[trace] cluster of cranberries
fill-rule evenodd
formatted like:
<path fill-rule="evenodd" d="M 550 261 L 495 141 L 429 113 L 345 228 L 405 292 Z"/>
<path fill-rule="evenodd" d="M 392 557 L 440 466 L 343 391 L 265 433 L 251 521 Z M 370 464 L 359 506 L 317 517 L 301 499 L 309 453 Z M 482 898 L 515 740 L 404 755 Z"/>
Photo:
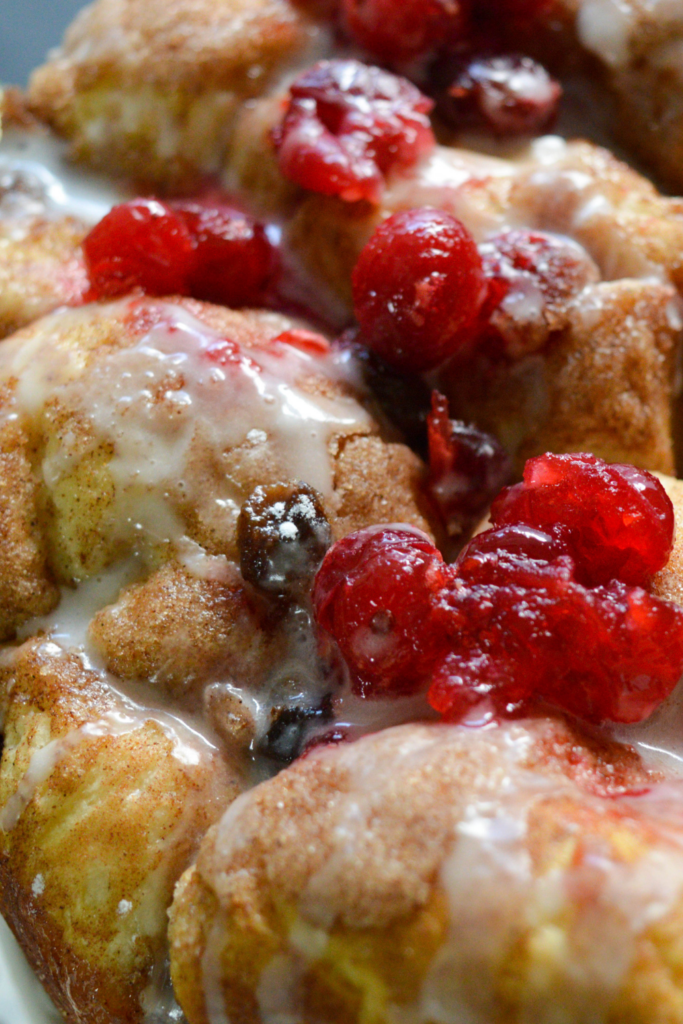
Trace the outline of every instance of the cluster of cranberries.
<path fill-rule="evenodd" d="M 82 243 L 92 298 L 112 298 L 138 288 L 151 295 L 189 295 L 198 299 L 234 306 L 262 304 L 277 267 L 276 253 L 262 225 L 229 206 L 211 206 L 193 202 L 167 204 L 154 199 L 137 199 L 116 206 L 94 227 Z"/>
<path fill-rule="evenodd" d="M 541 65 L 528 57 L 509 53 L 506 42 L 510 32 L 525 27 L 548 5 L 545 0 L 392 0 L 340 0 L 341 22 L 348 36 L 382 64 L 407 70 L 437 99 L 439 114 L 456 129 L 483 129 L 499 136 L 541 132 L 553 122 L 562 90 Z M 291 87 L 283 118 L 272 135 L 282 174 L 303 188 L 351 201 L 379 202 L 385 177 L 391 170 L 414 164 L 435 145 L 428 115 L 435 103 L 408 81 L 382 69 L 349 59 L 321 62 L 298 77 Z"/>
<path fill-rule="evenodd" d="M 560 325 L 555 312 L 599 273 L 582 247 L 551 234 L 523 229 L 505 231 L 478 247 L 470 233 L 458 219 L 443 211 L 426 208 L 398 212 L 381 223 L 362 251 L 352 276 L 354 308 L 364 343 L 396 369 L 408 373 L 431 370 L 453 356 L 466 356 L 485 340 L 494 341 L 503 354 L 515 359 L 542 346 Z"/>
<path fill-rule="evenodd" d="M 336 640 L 359 692 L 370 697 L 410 694 L 427 688 L 430 704 L 448 719 L 500 717 L 523 713 L 540 703 L 555 706 L 588 721 L 636 722 L 646 717 L 671 693 L 683 670 L 683 609 L 653 596 L 645 587 L 666 562 L 673 544 L 673 507 L 660 483 L 648 473 L 625 465 L 610 465 L 591 455 L 545 455 L 528 461 L 522 483 L 503 491 L 491 506 L 491 529 L 473 538 L 454 565 L 448 565 L 426 537 L 408 528 L 374 527 L 339 541 L 328 553 L 316 577 L 313 598 L 318 625 Z"/>

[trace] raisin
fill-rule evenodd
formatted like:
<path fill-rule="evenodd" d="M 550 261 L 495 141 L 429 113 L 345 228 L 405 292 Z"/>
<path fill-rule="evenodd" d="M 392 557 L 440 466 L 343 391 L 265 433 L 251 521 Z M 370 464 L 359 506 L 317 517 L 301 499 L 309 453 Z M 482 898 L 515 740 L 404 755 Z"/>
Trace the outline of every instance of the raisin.
<path fill-rule="evenodd" d="M 423 458 L 427 456 L 427 421 L 431 398 L 430 389 L 420 376 L 403 374 L 393 368 L 374 352 L 363 345 L 357 328 L 351 328 L 336 341 L 337 347 L 351 349 L 355 363 L 359 367 L 364 383 L 379 406 L 383 415 L 398 428 L 407 444 Z"/>
<path fill-rule="evenodd" d="M 302 753 L 309 743 L 309 735 L 313 727 L 324 725 L 332 720 L 332 700 L 330 695 L 326 695 L 318 707 L 301 706 L 297 705 L 273 709 L 272 715 L 273 721 L 266 735 L 258 744 L 259 753 L 280 764 L 289 764 Z"/>
<path fill-rule="evenodd" d="M 242 507 L 237 523 L 237 536 L 240 555 L 240 567 L 244 578 L 260 590 L 276 596 L 292 595 L 310 583 L 331 541 L 331 531 L 319 494 L 305 483 L 277 483 L 257 487 Z"/>

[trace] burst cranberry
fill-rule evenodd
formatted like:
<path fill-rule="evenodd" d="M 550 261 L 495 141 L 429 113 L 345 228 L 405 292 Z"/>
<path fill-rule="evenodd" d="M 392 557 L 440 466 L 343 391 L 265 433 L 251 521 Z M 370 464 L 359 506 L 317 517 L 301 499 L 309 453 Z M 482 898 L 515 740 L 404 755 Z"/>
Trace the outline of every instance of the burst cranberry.
<path fill-rule="evenodd" d="M 480 246 L 484 269 L 489 283 L 489 293 L 483 315 L 500 338 L 508 355 L 516 359 L 543 347 L 552 333 L 563 329 L 567 324 L 569 301 L 589 283 L 599 280 L 598 268 L 583 248 L 569 239 L 538 231 L 516 229 L 493 236 Z"/>
<path fill-rule="evenodd" d="M 352 276 L 355 315 L 360 323 L 365 343 L 390 365 L 407 372 L 432 369 L 463 348 L 472 338 L 487 291 L 481 258 L 473 238 L 461 222 L 448 214 L 434 209 L 416 209 L 395 214 L 380 224 L 363 250 Z"/>
<path fill-rule="evenodd" d="M 540 64 L 528 57 L 515 55 L 476 56 L 465 61 L 450 83 L 440 103 L 440 112 L 450 124 L 459 129 L 468 127 L 487 130 L 498 136 L 507 136 L 525 134 L 539 134 L 548 128 L 555 119 L 562 92 L 561 87 Z"/>
<path fill-rule="evenodd" d="M 174 207 L 187 226 L 194 243 L 194 256 L 188 276 L 189 291 L 194 298 L 231 306 L 260 305 L 276 268 L 276 253 L 262 226 L 248 216 L 228 207 L 203 205 L 195 203 L 178 203 Z"/>
<path fill-rule="evenodd" d="M 438 47 L 458 42 L 466 34 L 467 26 L 466 5 L 460 0 L 342 0 L 343 15 L 350 33 L 356 42 L 382 60 L 388 62 L 402 62 L 421 56 Z"/>
<path fill-rule="evenodd" d="M 434 708 L 453 721 L 462 718 L 476 705 L 497 716 L 525 712 L 540 700 L 589 721 L 635 722 L 646 718 L 673 691 L 683 669 L 683 610 L 646 593 L 643 589 L 616 582 L 590 589 L 573 580 L 573 559 L 557 552 L 554 539 L 548 536 L 512 537 L 512 552 L 506 550 L 517 526 L 491 532 L 478 551 L 475 547 L 461 559 L 461 569 L 443 593 L 436 613 L 442 629 L 450 638 L 450 650 L 437 664 L 428 697 Z"/>
<path fill-rule="evenodd" d="M 562 535 L 577 564 L 577 571 L 582 581 L 594 585 L 617 579 L 632 585 L 646 585 L 654 573 L 665 565 L 673 545 L 674 521 L 673 507 L 660 482 L 648 472 L 628 465 L 608 464 L 592 455 L 546 455 L 527 461 L 523 482 L 502 492 L 491 508 L 491 519 L 495 526 L 522 523 Z"/>
<path fill-rule="evenodd" d="M 392 168 L 410 166 L 433 148 L 434 139 L 428 116 L 433 104 L 408 81 L 380 69 L 351 60 L 321 61 L 298 77 L 290 89 L 290 99 L 282 122 L 273 134 L 280 169 L 284 176 L 305 188 L 327 195 L 336 195 L 347 201 L 367 200 L 376 203 L 380 198 L 385 176 Z"/>
<path fill-rule="evenodd" d="M 359 532 L 337 542 L 327 554 L 316 576 L 313 593 L 313 604 L 318 624 L 335 639 L 353 676 L 356 690 L 366 696 L 412 693 L 424 685 L 438 650 L 438 638 L 430 627 L 432 594 L 441 587 L 446 570 L 441 555 L 424 535 L 408 528 L 374 527 Z"/>
<path fill-rule="evenodd" d="M 138 199 L 115 207 L 91 230 L 83 243 L 85 261 L 92 289 L 97 298 L 115 297 L 138 287 L 152 295 L 188 294 L 188 278 L 194 257 L 194 245 L 189 229 L 180 215 L 167 205 L 153 199 Z"/>
<path fill-rule="evenodd" d="M 474 426 L 450 419 L 448 413 L 448 399 L 437 391 L 432 392 L 432 410 L 428 418 L 429 468 L 429 488 L 451 536 L 458 536 L 468 532 L 488 507 L 494 497 L 510 477 L 511 467 L 509 458 L 497 440 Z"/>
<path fill-rule="evenodd" d="M 524 485 L 507 491 L 497 504 L 507 516 L 493 515 L 494 527 L 471 541 L 454 566 L 446 566 L 426 538 L 408 530 L 380 526 L 344 539 L 328 552 L 315 580 L 313 602 L 318 622 L 337 642 L 363 696 L 412 693 L 426 686 L 432 707 L 451 720 L 515 715 L 551 705 L 591 722 L 637 722 L 647 717 L 674 690 L 683 670 L 683 608 L 657 598 L 629 581 L 641 575 L 644 558 L 650 572 L 665 556 L 664 533 L 671 541 L 670 502 L 651 476 L 632 467 L 610 466 L 591 456 L 547 456 L 531 461 Z M 641 541 L 650 530 L 646 556 Z M 609 577 L 613 566 L 623 579 Z"/>

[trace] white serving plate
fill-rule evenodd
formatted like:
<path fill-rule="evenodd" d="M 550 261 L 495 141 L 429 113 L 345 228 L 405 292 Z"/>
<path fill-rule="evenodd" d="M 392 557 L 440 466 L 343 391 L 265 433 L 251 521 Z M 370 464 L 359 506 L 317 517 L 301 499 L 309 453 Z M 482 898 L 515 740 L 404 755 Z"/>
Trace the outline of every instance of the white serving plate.
<path fill-rule="evenodd" d="M 63 1018 L 55 1008 L 37 980 L 5 922 L 0 917 L 0 1024 L 63 1024 Z"/>

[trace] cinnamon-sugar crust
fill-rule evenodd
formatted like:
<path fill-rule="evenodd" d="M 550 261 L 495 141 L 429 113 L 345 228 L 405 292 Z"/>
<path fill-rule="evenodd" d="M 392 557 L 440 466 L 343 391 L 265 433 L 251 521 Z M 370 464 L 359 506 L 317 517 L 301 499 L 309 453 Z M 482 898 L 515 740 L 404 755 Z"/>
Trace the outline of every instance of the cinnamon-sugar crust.
<path fill-rule="evenodd" d="M 530 880 L 494 962 L 489 962 L 486 942 L 469 965 L 490 997 L 487 1020 L 499 1022 L 521 1019 L 535 1005 L 542 1020 L 555 993 L 567 1020 L 584 1020 L 586 994 L 579 979 L 570 983 L 573 931 L 604 897 L 598 876 L 585 896 L 571 885 L 574 871 L 579 879 L 597 848 L 627 895 L 630 875 L 653 850 L 666 849 L 682 871 L 679 853 L 656 816 L 638 812 L 638 795 L 658 784 L 636 755 L 619 744 L 597 744 L 559 719 L 474 731 L 452 726 L 408 725 L 315 753 L 239 800 L 205 839 L 197 862 L 179 884 L 171 915 L 172 970 L 176 991 L 191 1024 L 208 1023 L 207 993 L 229 1018 L 247 1024 L 261 1020 L 276 978 L 290 978 L 287 1001 L 292 1020 L 348 1023 L 370 1018 L 382 1024 L 400 1010 L 409 1021 L 423 1020 L 425 985 L 435 985 L 440 961 L 457 975 L 469 953 L 457 946 L 458 926 L 476 944 L 477 929 L 498 928 L 489 906 L 506 907 L 506 896 L 495 885 L 516 886 L 516 839 L 504 838 L 507 816 L 524 822 L 519 833 Z M 634 965 L 612 993 L 596 988 L 593 998 L 610 1006 L 606 1020 L 645 1021 L 641 993 L 657 978 L 670 987 L 659 1007 L 670 1011 L 678 982 L 668 977 L 666 946 L 651 955 L 652 939 L 645 928 L 636 936 Z M 499 865 L 479 881 L 490 890 L 464 895 L 476 884 L 476 869 L 458 845 L 472 835 L 474 861 L 485 865 L 497 842 L 493 825 L 488 833 L 485 821 L 500 814 Z M 565 906 L 540 908 L 534 889 L 566 876 Z M 448 889 L 450 876 L 465 902 L 462 922 Z M 680 921 L 681 902 L 672 898 L 671 914 Z M 461 866 L 448 875 L 449 858 Z M 545 942 L 560 943 L 552 955 Z"/>
<path fill-rule="evenodd" d="M 168 720 L 156 720 L 153 712 L 138 715 L 120 704 L 95 672 L 84 669 L 78 655 L 68 655 L 46 640 L 27 642 L 0 670 L 0 695 L 4 712 L 4 745 L 0 783 L 0 802 L 3 808 L 0 836 L 0 907 L 44 985 L 69 1022 L 140 1021 L 142 996 L 160 970 L 165 953 L 166 913 L 174 884 L 209 826 L 242 785 L 236 765 L 231 769 L 208 745 L 198 750 L 195 761 L 181 755 L 186 736 L 174 736 Z M 40 757 L 52 759 L 31 783 L 30 769 Z"/>
<path fill-rule="evenodd" d="M 229 137 L 231 123 L 242 101 L 265 93 L 293 67 L 312 62 L 327 49 L 326 32 L 320 19 L 322 5 L 291 0 L 171 0 L 99 0 L 80 14 L 66 34 L 62 48 L 32 76 L 28 93 L 29 109 L 70 140 L 75 154 L 103 168 L 115 164 L 126 174 L 171 188 L 188 185 L 200 175 L 219 171 Z"/>

